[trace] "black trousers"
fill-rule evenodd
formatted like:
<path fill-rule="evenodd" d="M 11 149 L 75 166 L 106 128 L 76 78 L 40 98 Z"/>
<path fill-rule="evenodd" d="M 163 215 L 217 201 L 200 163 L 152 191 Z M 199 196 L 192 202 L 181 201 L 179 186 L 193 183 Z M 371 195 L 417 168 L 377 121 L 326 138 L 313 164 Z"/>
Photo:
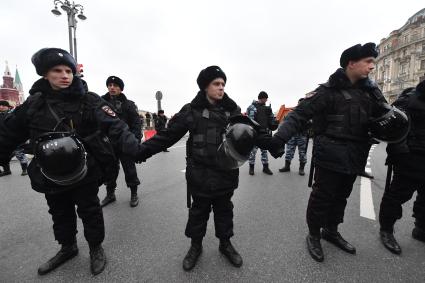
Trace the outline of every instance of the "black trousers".
<path fill-rule="evenodd" d="M 395 222 L 402 217 L 402 204 L 408 201 L 412 198 L 414 192 L 417 191 L 417 197 L 414 203 L 413 210 L 413 217 L 415 217 L 415 223 L 419 228 L 425 229 L 425 182 L 423 181 L 413 179 L 402 175 L 397 172 L 395 172 L 391 183 L 388 189 L 384 193 L 380 206 L 379 219 L 381 230 L 392 232 Z"/>
<path fill-rule="evenodd" d="M 119 163 L 121 160 L 121 164 L 124 172 L 125 178 L 126 183 L 129 188 L 133 187 L 137 187 L 140 183 L 140 181 L 137 175 L 137 171 L 134 159 L 126 155 L 121 155 L 117 161 L 116 167 L 117 166 L 116 176 L 114 176 L 113 181 L 112 181 L 107 184 L 106 185 L 108 189 L 115 189 L 117 186 L 116 180 L 118 176 L 119 172 Z"/>
<path fill-rule="evenodd" d="M 189 216 L 185 232 L 185 235 L 190 238 L 197 240 L 201 240 L 205 236 L 207 228 L 207 224 L 212 207 L 214 214 L 215 234 L 218 239 L 230 239 L 233 235 L 233 204 L 230 198 L 233 196 L 233 192 L 221 196 L 210 198 L 192 196 L 193 202 L 191 207 L 189 210 Z"/>
<path fill-rule="evenodd" d="M 352 175 L 340 173 L 316 166 L 314 178 L 314 182 L 308 203 L 306 219 L 311 234 L 318 235 L 320 234 L 320 228 L 336 226 L 343 222 L 345 208 L 347 203 L 347 199 L 350 195 L 357 175 Z"/>
<path fill-rule="evenodd" d="M 82 219 L 84 230 L 84 234 L 85 238 L 90 245 L 96 245 L 102 243 L 105 235 L 105 231 L 103 215 L 97 195 L 99 189 L 97 183 L 89 183 L 81 187 L 57 194 L 44 194 L 49 208 L 49 212 L 52 216 L 53 222 L 53 229 L 56 240 L 62 245 L 68 245 L 74 243 L 76 240 L 77 228 L 77 218 L 75 208 L 76 205 L 78 216 Z"/>

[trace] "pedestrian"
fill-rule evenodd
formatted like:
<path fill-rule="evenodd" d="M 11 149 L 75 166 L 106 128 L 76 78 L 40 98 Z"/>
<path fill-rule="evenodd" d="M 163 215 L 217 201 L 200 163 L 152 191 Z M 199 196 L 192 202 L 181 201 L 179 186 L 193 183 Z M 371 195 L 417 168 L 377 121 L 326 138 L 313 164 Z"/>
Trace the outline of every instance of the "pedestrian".
<path fill-rule="evenodd" d="M 340 60 L 341 68 L 331 75 L 327 83 L 321 85 L 314 91 L 306 95 L 305 99 L 287 116 L 285 122 L 280 124 L 278 131 L 272 138 L 262 137 L 258 139 L 258 145 L 269 150 L 274 157 L 281 156 L 283 144 L 289 141 L 292 136 L 303 130 L 309 120 L 313 118 L 314 146 L 313 151 L 314 181 L 307 208 L 307 221 L 309 232 L 306 239 L 308 251 L 314 260 L 321 261 L 325 259 L 320 241 L 322 237 L 348 253 L 355 254 L 357 249 L 342 237 L 338 230 L 338 225 L 343 222 L 345 208 L 355 180 L 358 174 L 364 170 L 370 146 L 369 125 L 368 121 L 373 118 L 380 117 L 389 111 L 385 99 L 376 84 L 368 78 L 369 73 L 375 68 L 375 59 L 378 54 L 375 43 L 367 43 L 363 45 L 358 44 L 346 49 L 342 54 Z M 396 120 L 405 118 L 397 116 Z M 383 122 L 381 126 L 388 124 Z"/>
<path fill-rule="evenodd" d="M 240 109 L 237 105 L 224 91 L 227 78 L 222 69 L 216 66 L 209 66 L 200 72 L 197 81 L 200 90 L 192 101 L 184 106 L 169 122 L 168 127 L 160 131 L 153 137 L 142 144 L 141 156 L 149 157 L 176 143 L 189 131 L 190 135 L 187 144 L 186 171 L 187 189 L 193 201 L 190 207 L 188 221 L 186 226 L 185 235 L 191 239 L 191 246 L 183 261 L 183 269 L 187 271 L 194 267 L 202 251 L 202 241 L 206 233 L 207 224 L 212 207 L 214 213 L 215 235 L 220 241 L 219 249 L 235 267 L 242 266 L 242 258 L 229 240 L 233 235 L 233 204 L 231 199 L 235 190 L 238 186 L 239 169 L 226 169 L 221 167 L 217 159 L 217 153 L 222 140 L 223 134 L 231 116 L 240 113 Z"/>
<path fill-rule="evenodd" d="M 109 76 L 106 81 L 106 85 L 108 89 L 108 93 L 107 93 L 101 97 L 108 102 L 118 117 L 128 125 L 130 132 L 132 132 L 140 143 L 142 136 L 141 121 L 138 112 L 137 107 L 133 101 L 128 99 L 126 95 L 123 93 L 124 87 L 124 83 L 122 79 L 116 76 Z M 131 190 L 130 206 L 135 207 L 138 205 L 139 201 L 137 192 L 140 181 L 137 174 L 137 171 L 133 157 L 116 151 L 117 158 L 116 169 L 116 173 L 106 185 L 106 189 L 107 193 L 101 204 L 102 207 L 116 201 L 115 190 L 117 186 L 116 179 L 117 181 L 119 170 L 119 163 L 120 161 L 124 172 L 126 185 Z"/>
<path fill-rule="evenodd" d="M 300 132 L 296 134 L 286 143 L 286 147 L 285 166 L 279 169 L 279 172 L 289 172 L 292 159 L 294 158 L 295 151 L 298 146 L 299 162 L 299 175 L 304 176 L 305 174 L 304 168 L 307 162 L 307 149 L 309 137 L 309 133 L 312 123 L 310 119 L 307 123 L 306 128 Z M 298 104 L 304 99 L 305 98 L 300 98 Z"/>
<path fill-rule="evenodd" d="M 76 75 L 77 62 L 67 51 L 57 48 L 42 48 L 31 57 L 37 73 L 42 77 L 33 84 L 28 99 L 14 110 L 0 126 L 0 165 L 5 163 L 16 146 L 29 139 L 34 146 L 34 157 L 28 167 L 28 173 L 33 189 L 44 194 L 52 217 L 54 237 L 62 247 L 56 255 L 38 268 L 38 273 L 43 276 L 78 254 L 78 249 L 76 241 L 77 227 L 75 208 L 77 205 L 77 212 L 83 223 L 85 240 L 89 243 L 91 272 L 95 275 L 103 271 L 106 264 L 106 257 L 102 245 L 105 233 L 103 214 L 97 195 L 99 186 L 108 175 L 108 160 L 114 160 L 114 153 L 107 137 L 125 153 L 136 155 L 140 145 L 125 123 L 121 121 L 105 101 L 95 94 L 86 91 L 81 79 Z"/>
<path fill-rule="evenodd" d="M 165 110 L 159 110 L 157 116 L 155 116 L 155 129 L 157 133 L 165 129 L 167 124 L 168 118 L 165 116 L 164 111 Z M 164 149 L 163 152 L 169 152 L 168 149 Z"/>
<path fill-rule="evenodd" d="M 264 131 L 271 131 L 274 127 L 274 131 L 277 127 L 277 124 L 271 108 L 271 107 L 265 105 L 268 99 L 268 95 L 265 91 L 261 91 L 258 95 L 258 101 L 253 101 L 251 105 L 247 108 L 247 112 L 248 117 L 255 121 L 262 127 Z M 267 150 L 260 149 L 261 153 L 261 160 L 263 168 L 262 172 L 268 175 L 273 175 L 273 172 L 269 169 L 268 155 Z M 258 147 L 254 147 L 250 155 L 249 160 L 249 175 L 254 175 L 254 171 L 256 155 Z"/>
<path fill-rule="evenodd" d="M 380 227 L 380 237 L 383 244 L 387 249 L 396 254 L 401 254 L 401 248 L 394 236 L 394 226 L 397 220 L 402 217 L 402 204 L 411 199 L 416 190 L 417 196 L 413 206 L 413 216 L 415 219 L 415 226 L 412 231 L 412 237 L 420 241 L 425 242 L 425 126 L 424 122 L 425 116 L 425 80 L 418 84 L 415 88 L 406 89 L 396 100 L 393 105 L 404 111 L 408 115 L 410 122 L 410 129 L 406 138 L 399 143 L 389 144 L 387 148 L 388 157 L 387 164 L 390 168 L 389 172 L 393 171 L 392 181 L 386 188 L 383 195 L 380 207 L 379 217 Z"/>

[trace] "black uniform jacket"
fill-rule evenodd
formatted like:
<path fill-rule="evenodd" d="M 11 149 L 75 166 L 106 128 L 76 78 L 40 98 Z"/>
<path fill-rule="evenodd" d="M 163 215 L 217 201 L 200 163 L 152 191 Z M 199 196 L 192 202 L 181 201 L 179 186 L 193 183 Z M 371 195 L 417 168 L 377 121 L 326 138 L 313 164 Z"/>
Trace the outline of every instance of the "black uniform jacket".
<path fill-rule="evenodd" d="M 109 93 L 106 94 L 101 97 L 107 101 L 112 107 L 114 111 L 120 119 L 127 123 L 129 129 L 135 136 L 140 142 L 142 137 L 141 124 L 141 120 L 139 116 L 137 107 L 133 101 L 128 99 L 123 93 L 117 96 L 112 97 Z"/>
<path fill-rule="evenodd" d="M 393 164 L 395 173 L 421 181 L 425 181 L 425 89 L 418 89 L 408 89 L 401 94 L 393 104 L 395 106 L 403 111 L 408 115 L 410 123 L 409 133 L 405 139 L 399 143 L 391 144 L 387 145 L 388 159 L 389 163 Z M 425 81 L 421 83 L 425 86 Z"/>
<path fill-rule="evenodd" d="M 124 153 L 134 155 L 138 152 L 140 144 L 132 133 L 128 131 L 128 126 L 116 116 L 105 101 L 95 94 L 85 91 L 81 81 L 78 77 L 75 77 L 69 88 L 59 91 L 52 90 L 47 80 L 41 79 L 36 82 L 30 91 L 30 95 L 26 101 L 7 116 L 0 125 L 0 163 L 8 158 L 13 150 L 20 144 L 29 139 L 33 142 L 39 136 L 47 132 L 68 131 L 69 127 L 74 128 L 78 136 L 83 138 L 91 135 L 99 130 L 120 146 L 119 149 Z M 35 157 L 29 165 L 29 175 L 33 189 L 42 192 L 53 192 L 58 186 L 44 177 L 41 173 Z M 87 164 L 88 172 L 85 178 L 71 186 L 76 187 L 88 182 L 99 181 L 102 175 L 98 164 L 88 151 Z M 47 103 L 51 106 L 58 117 L 63 120 L 60 124 L 49 110 Z"/>
<path fill-rule="evenodd" d="M 376 85 L 367 78 L 359 81 L 354 85 L 350 82 L 343 69 L 339 69 L 331 75 L 327 83 L 321 85 L 313 92 L 307 94 L 305 99 L 289 114 L 280 126 L 275 136 L 286 142 L 295 134 L 304 130 L 309 120 L 313 118 L 313 130 L 315 135 L 313 153 L 314 164 L 330 170 L 346 174 L 357 174 L 364 171 L 370 146 L 368 128 L 370 120 L 383 114 L 381 105 L 387 102 Z"/>
<path fill-rule="evenodd" d="M 185 105 L 168 123 L 168 127 L 161 131 L 152 138 L 146 141 L 142 145 L 142 149 L 147 157 L 168 148 L 179 140 L 189 131 L 190 135 L 186 146 L 187 160 L 186 175 L 188 190 L 194 195 L 208 197 L 212 197 L 230 192 L 237 188 L 238 185 L 239 169 L 228 170 L 220 168 L 216 163 L 212 151 L 216 152 L 228 121 L 229 116 L 240 114 L 240 109 L 234 101 L 225 94 L 222 100 L 215 105 L 211 105 L 207 100 L 205 92 L 200 91 L 191 103 Z M 200 142 L 194 136 L 207 131 L 203 126 L 208 125 L 208 132 L 213 133 L 218 138 L 208 143 L 209 149 Z M 208 123 L 200 123 L 205 109 L 208 109 L 210 117 Z M 200 155 L 199 152 L 203 152 L 204 149 L 210 152 L 209 156 Z"/>

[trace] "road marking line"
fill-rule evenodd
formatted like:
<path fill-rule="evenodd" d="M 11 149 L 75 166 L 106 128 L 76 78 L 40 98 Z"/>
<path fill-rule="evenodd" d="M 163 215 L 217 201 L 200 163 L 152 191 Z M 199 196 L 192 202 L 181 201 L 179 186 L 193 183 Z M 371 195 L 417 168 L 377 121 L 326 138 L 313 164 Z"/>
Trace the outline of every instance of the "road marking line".
<path fill-rule="evenodd" d="M 376 220 L 375 210 L 374 209 L 372 193 L 371 186 L 371 180 L 367 178 L 363 177 L 361 177 L 360 192 L 360 216 L 363 217 L 373 220 Z M 371 172 L 370 168 L 365 168 L 365 172 L 371 173 Z"/>
<path fill-rule="evenodd" d="M 183 174 L 184 173 L 186 172 L 186 169 L 180 170 Z"/>

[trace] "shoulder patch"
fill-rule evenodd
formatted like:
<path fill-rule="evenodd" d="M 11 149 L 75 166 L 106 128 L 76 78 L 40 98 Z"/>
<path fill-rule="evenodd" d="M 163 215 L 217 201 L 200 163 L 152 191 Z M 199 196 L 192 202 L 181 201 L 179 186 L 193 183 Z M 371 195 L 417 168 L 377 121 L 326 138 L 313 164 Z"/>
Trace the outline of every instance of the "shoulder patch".
<path fill-rule="evenodd" d="M 101 107 L 103 111 L 107 114 L 112 117 L 116 117 L 116 114 L 109 106 L 105 105 Z"/>
<path fill-rule="evenodd" d="M 316 95 L 318 93 L 316 91 L 312 91 L 308 93 L 305 95 L 306 100 L 307 99 L 310 98 Z"/>

